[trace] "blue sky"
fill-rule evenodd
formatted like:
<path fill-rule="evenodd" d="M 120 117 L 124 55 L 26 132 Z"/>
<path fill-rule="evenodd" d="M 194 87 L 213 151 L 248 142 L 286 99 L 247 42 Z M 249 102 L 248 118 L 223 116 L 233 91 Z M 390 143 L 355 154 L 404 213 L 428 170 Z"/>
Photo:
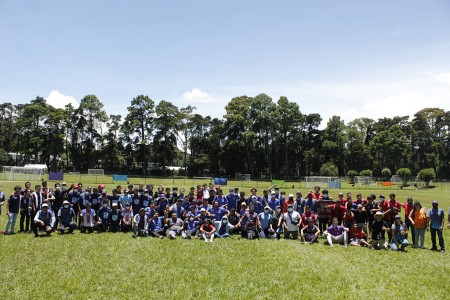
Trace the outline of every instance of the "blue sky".
<path fill-rule="evenodd" d="M 282 95 L 299 103 L 302 113 L 320 113 L 324 119 L 324 125 L 329 117 L 335 114 L 341 115 L 346 122 L 358 117 L 377 117 L 412 114 L 425 107 L 439 107 L 450 111 L 450 1 L 243 1 L 0 1 L 0 102 L 25 103 L 38 95 L 48 99 L 52 105 L 61 106 L 69 101 L 78 102 L 87 94 L 97 94 L 109 114 L 126 114 L 126 109 L 133 97 L 144 93 L 157 102 L 163 99 L 171 101 L 179 107 L 194 105 L 200 114 L 221 117 L 225 114 L 224 107 L 232 97 L 242 95 L 254 96 L 264 92 L 276 101 Z"/>

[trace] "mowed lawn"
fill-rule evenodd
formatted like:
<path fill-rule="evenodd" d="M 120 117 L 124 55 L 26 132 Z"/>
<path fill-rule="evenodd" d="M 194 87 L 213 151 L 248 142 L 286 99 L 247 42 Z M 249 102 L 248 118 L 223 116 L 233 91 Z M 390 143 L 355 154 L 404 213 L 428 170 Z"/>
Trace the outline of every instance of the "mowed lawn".
<path fill-rule="evenodd" d="M 61 236 L 56 234 L 48 238 L 33 238 L 33 234 L 18 234 L 11 236 L 0 236 L 0 259 L 1 277 L 0 299 L 150 299 L 155 298 L 178 299 L 202 298 L 206 299 L 235 298 L 260 299 L 292 299 L 296 298 L 317 299 L 450 299 L 450 261 L 449 254 L 409 248 L 407 253 L 387 251 L 374 251 L 363 248 L 337 246 L 329 249 L 322 239 L 318 245 L 303 245 L 298 241 L 276 240 L 259 240 L 251 241 L 240 239 L 236 236 L 225 240 L 216 239 L 214 243 L 206 243 L 200 240 L 176 240 L 145 238 L 132 239 L 130 234 L 112 233 L 82 235 L 77 231 L 72 235 Z M 408 196 L 422 201 L 425 207 L 430 208 L 432 199 L 437 199 L 447 215 L 450 199 L 448 185 L 428 190 L 392 190 L 403 204 Z M 364 196 L 370 193 L 379 194 L 388 194 L 389 190 L 372 190 L 368 187 L 361 190 Z M 9 194 L 15 183 L 3 181 L 3 191 Z M 444 229 L 445 244 L 450 245 L 450 230 Z M 0 218 L 0 228 L 4 229 L 6 218 L 4 211 Z M 351 191 L 354 197 L 359 190 L 348 186 L 343 192 Z M 430 249 L 431 239 L 427 232 L 425 246 Z M 340 190 L 331 190 L 330 194 L 335 197 Z M 107 184 L 109 192 L 114 185 Z M 301 188 L 305 195 L 308 189 Z M 295 189 L 285 189 L 289 193 Z"/>

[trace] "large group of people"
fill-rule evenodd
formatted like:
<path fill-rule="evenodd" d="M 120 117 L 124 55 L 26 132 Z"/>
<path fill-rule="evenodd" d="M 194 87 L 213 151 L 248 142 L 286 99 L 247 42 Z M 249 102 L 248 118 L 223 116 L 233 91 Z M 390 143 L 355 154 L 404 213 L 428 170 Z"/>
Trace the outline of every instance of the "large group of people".
<path fill-rule="evenodd" d="M 221 187 L 205 184 L 190 188 L 188 192 L 184 189 L 156 187 L 141 183 L 137 186 L 130 184 L 124 189 L 120 184 L 108 194 L 104 185 L 84 187 L 82 183 L 68 185 L 56 183 L 53 189 L 43 182 L 32 190 L 30 182 L 26 182 L 24 188 L 16 186 L 13 193 L 7 197 L 0 189 L 0 209 L 3 205 L 8 219 L 3 235 L 14 235 L 16 222 L 19 217 L 19 233 L 33 232 L 35 237 L 50 235 L 54 232 L 67 234 L 79 229 L 81 233 L 130 232 L 134 238 L 148 236 L 173 239 L 180 237 L 187 239 L 200 238 L 207 242 L 213 242 L 215 238 L 225 238 L 235 234 L 246 239 L 266 238 L 271 239 L 299 239 L 306 244 L 314 244 L 322 238 L 331 248 L 336 244 L 368 247 L 374 249 L 390 249 L 403 252 L 410 243 L 415 248 L 424 248 L 425 231 L 431 232 L 432 250 L 445 252 L 443 233 L 445 219 L 444 214 L 437 201 L 432 201 L 432 209 L 426 210 L 419 201 L 415 201 L 410 197 L 402 205 L 392 192 L 387 200 L 384 195 L 369 194 L 365 200 L 359 192 L 354 200 L 351 193 L 339 193 L 334 200 L 327 190 L 317 186 L 304 196 L 300 191 L 288 195 L 277 188 L 265 189 L 260 196 L 256 188 L 252 188 L 250 196 L 236 188 L 230 188 L 226 195 Z M 450 229 L 450 212 L 449 208 L 449 225 Z"/>

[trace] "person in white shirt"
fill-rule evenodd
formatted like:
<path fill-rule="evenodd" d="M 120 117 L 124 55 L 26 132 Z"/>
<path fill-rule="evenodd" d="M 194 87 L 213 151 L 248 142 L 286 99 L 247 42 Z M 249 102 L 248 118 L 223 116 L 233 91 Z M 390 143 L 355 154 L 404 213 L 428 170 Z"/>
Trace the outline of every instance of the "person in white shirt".
<path fill-rule="evenodd" d="M 278 226 L 280 227 L 282 222 L 283 224 L 284 234 L 284 238 L 287 239 L 291 237 L 295 240 L 299 239 L 298 238 L 299 229 L 301 225 L 301 216 L 296 210 L 295 212 L 293 206 L 294 205 L 290 204 L 287 207 L 287 212 L 283 214 L 283 218 L 280 218 Z"/>
<path fill-rule="evenodd" d="M 148 220 L 146 215 L 145 214 L 145 208 L 140 208 L 139 213 L 134 216 L 133 233 L 133 238 L 136 238 L 138 235 L 146 237 L 148 234 Z"/>
<path fill-rule="evenodd" d="M 42 204 L 42 209 L 37 212 L 34 218 L 34 223 L 35 225 L 33 229 L 34 229 L 35 237 L 39 237 L 38 232 L 39 229 L 45 231 L 47 236 L 50 236 L 51 232 L 52 232 L 55 221 L 55 216 L 51 210 L 50 210 L 48 205 L 49 204 L 46 203 Z"/>
<path fill-rule="evenodd" d="M 94 229 L 94 218 L 96 214 L 94 209 L 92 209 L 92 205 L 89 201 L 86 206 L 86 208 L 81 211 L 80 216 L 82 218 L 81 225 L 81 232 L 84 233 L 92 233 Z"/>

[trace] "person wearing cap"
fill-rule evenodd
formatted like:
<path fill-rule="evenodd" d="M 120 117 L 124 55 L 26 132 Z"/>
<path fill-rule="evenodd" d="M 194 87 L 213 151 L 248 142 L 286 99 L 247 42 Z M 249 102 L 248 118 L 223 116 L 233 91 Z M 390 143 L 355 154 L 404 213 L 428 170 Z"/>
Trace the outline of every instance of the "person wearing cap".
<path fill-rule="evenodd" d="M 93 232 L 95 227 L 97 226 L 97 229 L 99 224 L 95 225 L 95 219 L 96 213 L 92 207 L 92 203 L 88 202 L 85 209 L 83 209 L 80 213 L 81 224 L 81 228 L 80 229 L 81 233 L 91 233 Z M 99 222 L 101 222 L 100 219 Z"/>
<path fill-rule="evenodd" d="M 21 194 L 21 187 L 19 186 L 15 186 L 14 189 L 14 193 L 10 196 L 6 202 L 6 208 L 5 206 L 6 215 L 8 216 L 8 220 L 5 228 L 4 235 L 10 234 L 14 234 L 15 228 L 15 224 L 20 211 L 20 206 L 21 200 L 23 196 Z"/>
<path fill-rule="evenodd" d="M 21 199 L 20 204 L 20 228 L 19 232 L 29 232 L 30 230 L 31 219 L 32 203 L 31 191 L 29 190 L 25 190 L 25 192 Z"/>
<path fill-rule="evenodd" d="M 149 225 L 148 223 L 148 219 L 145 214 L 145 210 L 144 208 L 140 208 L 139 213 L 134 216 L 133 233 L 133 238 L 135 238 L 138 236 L 142 237 L 146 237 L 148 234 L 148 229 Z"/>
<path fill-rule="evenodd" d="M 229 237 L 230 232 L 236 227 L 229 223 L 228 216 L 226 215 L 224 215 L 221 220 L 217 230 L 215 233 L 216 237 L 221 238 L 225 238 Z"/>
<path fill-rule="evenodd" d="M 283 226 L 284 236 L 285 239 L 288 239 L 292 236 L 293 239 L 296 240 L 298 239 L 299 229 L 301 226 L 301 218 L 300 214 L 296 211 L 294 209 L 293 204 L 288 204 L 286 213 L 283 214 L 283 219 L 282 217 L 279 221 L 278 226 L 279 227 Z"/>
<path fill-rule="evenodd" d="M 126 203 L 125 208 L 122 213 L 121 226 L 121 231 L 126 233 L 131 231 L 132 229 L 133 212 L 131 209 L 131 205 L 130 203 Z"/>
<path fill-rule="evenodd" d="M 64 199 L 62 207 L 59 210 L 57 215 L 60 225 L 60 227 L 58 227 L 58 231 L 62 234 L 67 233 L 72 233 L 76 226 L 74 222 L 74 218 L 75 214 L 74 210 L 70 206 L 70 202 Z"/>
<path fill-rule="evenodd" d="M 215 226 L 213 225 L 211 220 L 208 217 L 205 221 L 205 223 L 201 225 L 199 230 L 205 242 L 213 242 L 216 230 Z"/>
<path fill-rule="evenodd" d="M 42 204 L 42 209 L 37 212 L 34 219 L 34 231 L 35 237 L 38 237 L 38 230 L 42 230 L 45 231 L 46 235 L 50 237 L 55 221 L 55 216 L 51 210 L 50 210 L 48 205 L 49 204 L 46 203 Z"/>
<path fill-rule="evenodd" d="M 103 201 L 102 207 L 99 209 L 98 214 L 98 220 L 96 226 L 95 224 L 95 228 L 99 233 L 103 232 L 105 232 L 108 230 L 110 217 L 111 209 L 109 206 L 109 201 L 105 198 Z"/>
<path fill-rule="evenodd" d="M 259 214 L 259 220 L 261 225 L 260 232 L 260 237 L 265 238 L 274 238 L 274 230 L 271 228 L 273 216 L 272 216 L 270 207 L 267 205 L 266 207 L 265 205 L 263 212 Z"/>
<path fill-rule="evenodd" d="M 324 235 L 330 247 L 334 247 L 334 243 L 343 243 L 346 248 L 347 246 L 347 236 L 349 229 L 346 227 L 339 225 L 339 221 L 335 216 L 332 220 L 332 225 L 328 227 L 328 228 L 324 233 Z"/>
<path fill-rule="evenodd" d="M 121 211 L 120 209 L 119 211 L 118 203 L 114 203 L 113 202 L 111 211 L 109 215 L 109 231 L 114 233 L 119 231 L 120 229 L 120 223 L 123 217 Z"/>
<path fill-rule="evenodd" d="M 297 210 L 297 204 L 294 199 L 294 195 L 293 194 L 289 194 L 288 198 L 289 199 L 285 201 L 283 207 L 283 213 L 285 213 L 287 212 L 287 208 L 290 204 L 294 209 L 296 212 Z"/>
<path fill-rule="evenodd" d="M 428 228 L 428 218 L 426 209 L 422 207 L 420 201 L 414 201 L 414 207 L 411 211 L 408 217 L 414 229 L 415 234 L 415 238 L 413 248 L 419 248 L 424 249 L 425 232 Z"/>
<path fill-rule="evenodd" d="M 300 230 L 302 242 L 305 243 L 314 244 L 312 243 L 316 242 L 320 232 L 319 228 L 313 223 L 315 222 L 312 218 L 308 218 L 307 221 L 307 225 L 302 227 L 302 229 Z"/>
<path fill-rule="evenodd" d="M 443 230 L 445 221 L 444 210 L 438 207 L 438 201 L 434 200 L 432 203 L 432 208 L 428 210 L 427 216 L 428 218 L 428 227 L 430 230 L 432 245 L 431 251 L 438 251 L 436 241 L 436 234 L 438 237 L 440 249 L 440 252 L 445 252 L 445 245 L 443 237 Z"/>
<path fill-rule="evenodd" d="M 171 239 L 175 239 L 177 235 L 181 235 L 182 230 L 184 226 L 184 223 L 182 219 L 177 217 L 176 213 L 172 213 L 170 218 L 168 218 L 168 212 L 166 212 L 164 216 L 164 220 L 163 220 L 167 227 L 166 232 L 166 236 L 170 238 Z"/>
<path fill-rule="evenodd" d="M 391 250 L 396 251 L 405 251 L 405 249 L 408 245 L 409 243 L 407 239 L 407 228 L 406 226 L 401 219 L 400 215 L 396 215 L 394 219 L 394 222 L 391 228 L 392 232 L 391 249 Z"/>
<path fill-rule="evenodd" d="M 378 211 L 380 212 L 376 212 L 375 216 L 375 220 L 372 225 L 372 230 L 371 234 L 372 242 L 372 248 L 378 250 L 382 249 L 386 250 L 388 246 L 388 244 L 385 240 L 385 233 L 386 231 L 390 232 L 390 228 L 387 222 L 383 220 L 384 216 L 382 212 Z"/>
<path fill-rule="evenodd" d="M 405 220 L 404 222 L 407 229 L 407 232 L 411 232 L 411 238 L 413 246 L 415 243 L 415 235 L 414 228 L 409 218 L 410 213 L 414 208 L 413 198 L 412 197 L 408 197 L 407 199 L 407 203 L 401 204 L 402 208 L 403 207 L 405 214 Z M 407 239 L 408 237 L 408 233 L 406 237 Z"/>

